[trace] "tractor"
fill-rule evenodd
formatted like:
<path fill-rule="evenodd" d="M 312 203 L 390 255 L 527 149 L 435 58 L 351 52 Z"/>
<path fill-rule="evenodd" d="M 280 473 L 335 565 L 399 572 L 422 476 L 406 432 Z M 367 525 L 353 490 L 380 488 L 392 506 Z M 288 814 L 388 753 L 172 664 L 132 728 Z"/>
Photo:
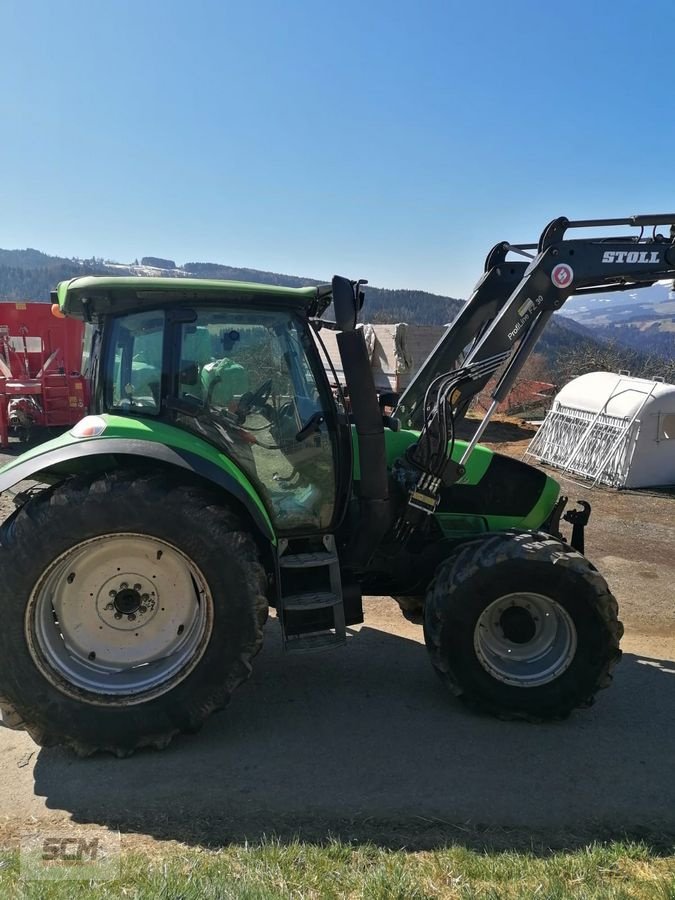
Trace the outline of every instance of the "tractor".
<path fill-rule="evenodd" d="M 553 220 L 536 244 L 497 244 L 488 256 L 484 274 L 461 312 L 401 396 L 377 395 L 359 318 L 365 283 L 335 276 L 330 284 L 297 288 L 184 278 L 80 277 L 56 286 L 53 313 L 83 321 L 91 409 L 70 431 L 15 458 L 0 471 L 0 491 L 11 491 L 17 508 L 0 529 L 0 705 L 5 726 L 25 729 L 39 745 L 66 745 L 82 756 L 105 750 L 124 757 L 143 747 L 164 748 L 176 733 L 196 731 L 250 674 L 271 606 L 287 652 L 331 649 L 359 638 L 347 629 L 363 620 L 362 596 L 393 596 L 410 617 L 421 616 L 431 663 L 450 692 L 475 709 L 503 718 L 543 721 L 563 718 L 609 684 L 622 632 L 615 600 L 603 578 L 582 554 L 587 507 L 567 511 L 557 482 L 544 472 L 479 445 L 489 418 L 511 385 L 551 315 L 574 293 L 633 288 L 675 276 L 674 234 L 662 235 L 658 227 L 675 223 L 675 215 L 585 221 Z M 469 441 L 454 434 L 475 395 L 490 383 L 493 402 Z M 322 329 L 335 329 L 347 389 L 333 389 L 321 335 Z M 569 237 L 572 228 L 639 227 L 619 237 Z M 560 532 L 565 518 L 573 525 L 570 542 Z"/>

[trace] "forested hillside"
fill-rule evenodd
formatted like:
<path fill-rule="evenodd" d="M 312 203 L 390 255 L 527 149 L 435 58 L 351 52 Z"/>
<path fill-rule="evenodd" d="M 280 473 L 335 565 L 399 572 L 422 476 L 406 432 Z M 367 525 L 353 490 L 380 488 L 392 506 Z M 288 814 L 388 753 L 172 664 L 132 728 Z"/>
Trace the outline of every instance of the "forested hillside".
<path fill-rule="evenodd" d="M 110 275 L 133 274 L 237 280 L 296 287 L 322 283 L 315 279 L 212 263 L 191 262 L 176 268 L 172 261 L 157 257 L 143 257 L 141 264 L 122 265 L 98 258 L 80 260 L 49 256 L 33 249 L 23 250 L 0 250 L 0 300 L 48 300 L 50 292 L 60 280 L 65 280 L 79 275 L 104 274 Z M 390 290 L 367 286 L 367 320 L 379 322 L 409 321 L 419 324 L 443 324 L 452 320 L 462 304 L 461 300 L 415 290 Z"/>
<path fill-rule="evenodd" d="M 675 316 L 658 320 L 617 325 L 594 326 L 592 330 L 594 337 L 603 340 L 618 343 L 642 353 L 655 354 L 671 359 L 675 359 Z"/>
<path fill-rule="evenodd" d="M 122 264 L 100 258 L 79 259 L 50 256 L 34 249 L 0 251 L 0 300 L 48 300 L 50 292 L 59 281 L 83 275 L 157 275 L 239 280 L 295 287 L 322 283 L 315 279 L 207 262 L 192 262 L 176 267 L 174 261 L 155 256 L 144 256 L 140 263 Z M 551 381 L 561 383 L 567 376 L 595 368 L 628 369 L 635 374 L 658 374 L 672 380 L 675 375 L 675 360 L 668 357 L 667 339 L 663 348 L 657 334 L 647 353 L 642 342 L 632 347 L 623 346 L 619 341 L 598 339 L 598 331 L 557 315 L 546 330 L 537 347 L 539 358 L 545 361 Z M 437 325 L 451 322 L 462 305 L 463 300 L 412 289 L 393 290 L 367 286 L 364 320 L 374 323 L 403 322 L 421 325 Z M 616 332 L 606 336 L 617 337 Z"/>
<path fill-rule="evenodd" d="M 392 290 L 366 286 L 366 302 L 364 311 L 367 321 L 374 323 L 397 322 L 406 322 L 426 325 L 450 323 L 464 302 L 458 299 L 416 290 Z M 203 278 L 240 280 L 293 287 L 322 283 L 315 279 L 210 263 L 189 262 L 183 266 L 186 275 Z"/>
<path fill-rule="evenodd" d="M 672 284 L 661 282 L 650 286 L 611 294 L 570 298 L 565 308 L 565 314 L 586 327 L 594 337 L 615 342 L 644 353 L 651 354 L 655 353 L 668 359 L 675 360 L 675 296 L 672 290 Z"/>

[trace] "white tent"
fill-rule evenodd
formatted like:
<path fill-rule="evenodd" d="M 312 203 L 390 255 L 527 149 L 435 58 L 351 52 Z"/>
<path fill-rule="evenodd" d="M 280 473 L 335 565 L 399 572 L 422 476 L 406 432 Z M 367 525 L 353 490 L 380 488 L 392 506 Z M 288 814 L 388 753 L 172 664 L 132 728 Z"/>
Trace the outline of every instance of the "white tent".
<path fill-rule="evenodd" d="M 402 391 L 409 383 L 412 377 L 446 330 L 448 326 L 409 326 L 404 323 L 392 324 L 362 325 L 368 349 L 376 388 L 380 391 Z M 337 345 L 335 332 L 323 328 L 320 334 L 340 383 L 344 383 L 341 361 Z"/>
<path fill-rule="evenodd" d="M 634 488 L 675 484 L 675 386 L 661 381 L 638 378 L 606 372 L 594 372 L 573 379 L 557 394 L 552 407 L 526 453 L 544 462 L 589 479 L 594 483 L 600 482 L 620 488 Z"/>

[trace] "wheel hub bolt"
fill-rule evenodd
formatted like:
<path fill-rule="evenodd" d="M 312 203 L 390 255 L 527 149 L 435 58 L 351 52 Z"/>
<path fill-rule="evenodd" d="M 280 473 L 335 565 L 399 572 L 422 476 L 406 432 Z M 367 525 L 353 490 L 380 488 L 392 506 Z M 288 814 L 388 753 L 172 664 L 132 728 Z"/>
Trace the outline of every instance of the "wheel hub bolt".
<path fill-rule="evenodd" d="M 114 611 L 114 618 L 118 620 L 125 618 L 132 623 L 140 615 L 147 613 L 149 607 L 154 608 L 154 600 L 151 600 L 149 593 L 142 593 L 142 583 L 135 583 L 131 589 L 128 582 L 121 582 L 118 590 L 111 589 L 108 594 L 110 601 L 104 606 L 104 610 L 109 612 Z"/>

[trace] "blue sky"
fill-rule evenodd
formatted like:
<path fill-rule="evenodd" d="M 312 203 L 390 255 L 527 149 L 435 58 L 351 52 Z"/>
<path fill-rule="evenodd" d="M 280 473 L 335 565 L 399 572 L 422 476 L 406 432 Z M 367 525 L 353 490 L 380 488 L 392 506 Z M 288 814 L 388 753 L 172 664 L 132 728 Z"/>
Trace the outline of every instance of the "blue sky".
<path fill-rule="evenodd" d="M 51 253 L 128 260 L 145 255 L 169 256 L 179 261 L 213 261 L 323 278 L 338 272 L 390 287 L 414 287 L 465 297 L 479 276 L 487 250 L 498 240 L 535 240 L 546 222 L 559 215 L 583 218 L 675 210 L 675 121 L 671 100 L 675 2 L 663 0 L 641 5 L 623 0 L 550 3 L 515 0 L 508 2 L 304 0 L 83 1 L 1 0 L 0 13 L 0 248 L 35 247 Z"/>

